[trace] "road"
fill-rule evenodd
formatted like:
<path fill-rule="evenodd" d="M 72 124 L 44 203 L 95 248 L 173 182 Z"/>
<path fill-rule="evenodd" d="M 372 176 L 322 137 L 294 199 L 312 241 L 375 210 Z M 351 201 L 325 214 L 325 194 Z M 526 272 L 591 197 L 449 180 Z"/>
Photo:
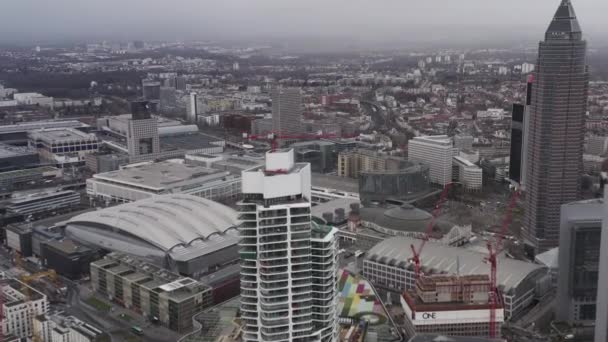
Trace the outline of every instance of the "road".
<path fill-rule="evenodd" d="M 129 336 L 129 341 L 136 341 L 138 337 L 130 332 L 131 327 L 136 325 L 142 328 L 144 332 L 143 336 L 138 338 L 142 341 L 158 342 L 173 341 L 178 340 L 179 335 L 165 328 L 154 325 L 136 313 L 121 307 L 113 306 L 111 312 L 101 312 L 85 303 L 82 300 L 94 295 L 88 287 L 70 281 L 68 284 L 68 301 L 69 305 L 65 308 L 67 312 L 95 326 L 99 327 L 110 335 L 113 341 L 118 342 L 126 340 L 125 336 Z M 122 314 L 130 318 L 127 320 L 120 318 Z"/>

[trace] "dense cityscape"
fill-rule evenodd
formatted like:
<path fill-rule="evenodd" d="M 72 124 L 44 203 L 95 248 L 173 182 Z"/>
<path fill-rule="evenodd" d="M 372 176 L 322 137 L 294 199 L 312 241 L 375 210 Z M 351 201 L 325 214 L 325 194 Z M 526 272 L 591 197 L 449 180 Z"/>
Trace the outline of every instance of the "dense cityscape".
<path fill-rule="evenodd" d="M 608 50 L 595 40 L 589 44 L 572 0 L 557 0 L 544 10 L 545 33 L 533 45 L 461 47 L 359 49 L 325 52 L 260 41 L 242 43 L 207 40 L 89 40 L 80 43 L 0 44 L 0 342 L 180 341 L 187 342 L 378 342 L 487 342 L 608 342 L 608 281 L 608 128 Z"/>

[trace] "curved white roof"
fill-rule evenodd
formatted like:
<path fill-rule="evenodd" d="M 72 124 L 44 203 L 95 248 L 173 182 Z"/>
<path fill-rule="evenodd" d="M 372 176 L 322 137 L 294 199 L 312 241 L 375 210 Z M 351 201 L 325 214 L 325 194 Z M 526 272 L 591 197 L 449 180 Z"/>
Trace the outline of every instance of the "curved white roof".
<path fill-rule="evenodd" d="M 156 196 L 146 199 L 79 215 L 69 220 L 68 224 L 83 226 L 92 225 L 104 227 L 134 236 L 149 243 L 166 252 L 177 246 L 188 246 L 199 240 L 207 240 L 216 235 L 223 235 L 227 230 L 235 228 L 238 224 L 236 211 L 228 207 L 213 201 L 191 195 L 177 194 Z"/>

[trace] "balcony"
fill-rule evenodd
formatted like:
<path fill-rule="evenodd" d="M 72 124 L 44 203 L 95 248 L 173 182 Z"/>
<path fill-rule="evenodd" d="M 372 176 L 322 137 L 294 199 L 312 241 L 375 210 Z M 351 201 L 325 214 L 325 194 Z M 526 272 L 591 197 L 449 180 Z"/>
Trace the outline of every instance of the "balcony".
<path fill-rule="evenodd" d="M 292 272 L 292 274 L 291 275 L 294 280 L 297 279 L 310 279 L 311 277 L 311 272 L 309 271 L 301 271 L 297 272 Z"/>
<path fill-rule="evenodd" d="M 278 218 L 276 219 L 264 219 L 259 221 L 258 225 L 261 227 L 266 227 L 275 226 L 286 225 L 287 223 L 287 219 L 285 218 Z"/>
<path fill-rule="evenodd" d="M 260 304 L 260 306 L 263 311 L 264 312 L 268 313 L 272 312 L 285 311 L 289 309 L 289 305 L 287 304 L 274 305 L 270 305 Z"/>
<path fill-rule="evenodd" d="M 262 236 L 271 235 L 282 234 L 286 234 L 287 232 L 288 231 L 286 226 L 280 226 L 282 227 L 264 228 L 260 228 L 259 231 L 259 235 Z"/>
<path fill-rule="evenodd" d="M 310 242 L 308 241 L 300 241 L 296 242 L 291 242 L 291 247 L 292 249 L 305 248 L 310 248 Z"/>
<path fill-rule="evenodd" d="M 289 291 L 286 289 L 281 289 L 279 290 L 260 290 L 260 294 L 265 297 L 277 297 L 284 296 L 288 295 Z"/>
<path fill-rule="evenodd" d="M 272 305 L 270 306 L 281 304 L 287 304 L 288 302 L 288 298 L 287 296 L 282 296 L 284 297 L 263 298 L 261 298 L 260 303 L 266 305 Z"/>
<path fill-rule="evenodd" d="M 262 275 L 260 276 L 260 280 L 266 282 L 270 282 L 283 281 L 288 280 L 289 276 L 288 274 L 278 274 L 274 275 Z"/>
<path fill-rule="evenodd" d="M 255 297 L 251 297 L 243 296 L 243 293 L 241 293 L 241 303 L 246 304 L 257 304 L 257 298 Z"/>
<path fill-rule="evenodd" d="M 288 247 L 287 243 L 270 243 L 272 244 L 268 244 L 260 245 L 259 250 L 261 252 L 265 252 L 282 251 L 286 251 Z"/>
<path fill-rule="evenodd" d="M 287 235 L 285 232 L 285 234 L 266 236 L 260 237 L 259 241 L 260 241 L 261 244 L 269 243 L 286 242 L 287 240 Z"/>
<path fill-rule="evenodd" d="M 295 233 L 292 232 L 291 239 L 291 241 L 295 241 L 302 240 L 310 241 L 311 237 L 311 235 L 309 232 L 305 232 Z"/>
<path fill-rule="evenodd" d="M 270 268 L 264 267 L 260 267 L 260 274 L 263 275 L 271 275 L 287 273 L 288 272 L 288 268 L 286 267 L 282 267 L 278 268 L 276 267 Z"/>
<path fill-rule="evenodd" d="M 259 259 L 262 260 L 282 259 L 287 258 L 287 251 L 278 251 L 274 252 L 261 252 L 259 255 Z"/>
<path fill-rule="evenodd" d="M 265 334 L 263 331 L 262 334 L 263 341 L 268 342 L 281 342 L 279 341 L 291 342 L 289 334 L 271 335 Z"/>
<path fill-rule="evenodd" d="M 292 285 L 293 287 L 306 286 L 311 286 L 312 282 L 313 281 L 309 278 L 305 278 L 301 280 L 296 280 L 292 281 Z"/>
<path fill-rule="evenodd" d="M 296 295 L 294 295 L 292 297 L 292 301 L 295 302 L 309 301 L 312 300 L 312 296 L 309 291 L 308 293 L 307 293 Z"/>
<path fill-rule="evenodd" d="M 288 311 L 285 311 L 281 312 L 267 313 L 263 312 L 261 315 L 262 318 L 270 320 L 281 319 L 285 319 L 285 317 L 287 317 L 289 313 Z"/>
<path fill-rule="evenodd" d="M 311 212 L 309 207 L 304 207 L 302 208 L 292 208 L 290 209 L 290 213 L 292 216 L 297 215 L 309 215 Z"/>
<path fill-rule="evenodd" d="M 292 217 L 290 221 L 292 225 L 295 225 L 305 223 L 310 223 L 310 216 L 299 216 L 295 217 Z"/>
<path fill-rule="evenodd" d="M 260 211 L 259 216 L 261 218 L 268 218 L 272 217 L 274 218 L 279 217 L 283 217 L 287 216 L 287 210 L 285 209 L 281 209 L 279 210 L 270 210 Z"/>
<path fill-rule="evenodd" d="M 307 224 L 302 224 L 296 225 L 292 224 L 291 227 L 291 231 L 292 233 L 297 232 L 306 232 L 310 233 L 311 231 L 311 227 L 309 222 L 305 223 Z"/>
<path fill-rule="evenodd" d="M 310 249 L 308 248 L 299 249 L 292 251 L 291 255 L 293 256 L 291 257 L 306 256 L 310 256 Z"/>
<path fill-rule="evenodd" d="M 288 288 L 288 284 L 285 280 L 284 282 L 280 282 L 264 283 L 265 282 L 260 283 L 260 288 L 263 290 L 271 290 L 282 289 L 286 289 Z"/>
<path fill-rule="evenodd" d="M 288 260 L 286 259 L 279 259 L 275 260 L 265 261 L 260 261 L 259 264 L 264 268 L 273 268 L 285 266 L 288 264 Z"/>

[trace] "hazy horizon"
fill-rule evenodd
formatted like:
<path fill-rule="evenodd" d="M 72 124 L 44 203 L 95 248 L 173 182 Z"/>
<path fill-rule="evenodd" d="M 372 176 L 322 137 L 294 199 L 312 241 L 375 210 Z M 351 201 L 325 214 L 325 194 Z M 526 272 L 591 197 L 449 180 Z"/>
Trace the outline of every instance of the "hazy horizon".
<path fill-rule="evenodd" d="M 86 40 L 104 39 L 111 40 L 188 40 L 201 39 L 240 41 L 267 39 L 276 41 L 294 39 L 344 40 L 345 44 L 374 45 L 380 44 L 421 42 L 430 43 L 487 42 L 540 40 L 561 0 L 509 0 L 507 4 L 494 0 L 462 0 L 455 6 L 453 0 L 378 0 L 374 2 L 367 0 L 178 0 L 171 1 L 145 0 L 54 0 L 49 8 L 42 8 L 39 0 L 20 0 L 5 4 L 0 15 L 0 29 L 3 33 L 2 41 L 23 44 L 49 41 Z M 607 38 L 605 16 L 608 11 L 608 0 L 572 0 L 586 38 L 604 42 Z"/>

